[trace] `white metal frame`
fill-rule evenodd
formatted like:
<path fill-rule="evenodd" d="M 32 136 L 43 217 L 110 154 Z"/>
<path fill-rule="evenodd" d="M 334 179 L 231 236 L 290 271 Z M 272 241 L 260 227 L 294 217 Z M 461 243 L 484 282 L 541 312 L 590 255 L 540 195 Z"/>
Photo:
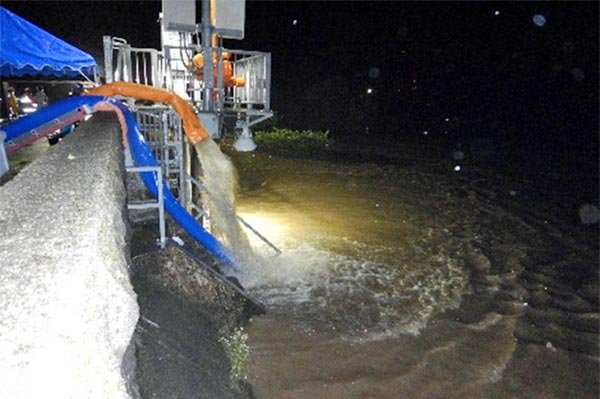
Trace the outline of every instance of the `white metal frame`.
<path fill-rule="evenodd" d="M 104 36 L 105 75 L 107 83 L 115 81 L 123 81 L 143 84 L 167 89 L 191 101 L 198 111 L 213 112 L 228 118 L 238 118 L 242 116 L 248 120 L 249 127 L 272 117 L 270 96 L 271 84 L 271 53 L 210 47 L 203 50 L 211 55 L 207 59 L 211 59 L 213 53 L 217 53 L 217 86 L 213 88 L 211 78 L 205 82 L 197 81 L 190 66 L 192 55 L 203 47 L 193 42 L 193 34 L 189 32 L 180 32 L 180 46 L 164 46 L 162 51 L 154 49 L 132 47 L 124 39 Z M 244 87 L 223 87 L 222 78 L 222 55 L 225 51 L 231 55 L 234 75 L 244 77 L 245 83 Z M 211 63 L 205 63 L 210 70 L 210 74 L 203 76 L 213 76 Z"/>
<path fill-rule="evenodd" d="M 151 172 L 155 173 L 158 192 L 158 197 L 156 201 L 151 200 L 147 201 L 133 201 L 128 203 L 127 206 L 129 210 L 157 209 L 159 214 L 159 244 L 161 248 L 164 248 L 166 244 L 166 232 L 164 210 L 163 185 L 163 178 L 162 171 L 160 166 L 143 166 L 139 167 L 133 166 L 126 166 L 126 171 L 130 173 L 133 172 L 139 173 L 144 172 Z"/>

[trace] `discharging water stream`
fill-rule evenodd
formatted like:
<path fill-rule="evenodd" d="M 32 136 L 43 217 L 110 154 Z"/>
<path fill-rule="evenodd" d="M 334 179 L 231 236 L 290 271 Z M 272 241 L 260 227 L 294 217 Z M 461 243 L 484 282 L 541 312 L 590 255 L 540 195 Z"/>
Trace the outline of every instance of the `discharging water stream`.
<path fill-rule="evenodd" d="M 578 225 L 577 210 L 541 202 L 523 181 L 505 180 L 470 171 L 465 173 L 444 172 L 433 165 L 346 163 L 281 158 L 257 153 L 234 155 L 241 183 L 237 212 L 284 251 L 278 258 L 260 241 L 251 239 L 263 260 L 249 260 L 241 283 L 267 307 L 268 314 L 254 319 L 249 328 L 251 350 L 250 379 L 259 398 L 379 398 L 597 398 L 599 377 L 598 346 L 598 256 L 597 227 Z M 555 217 L 562 211 L 567 217 Z"/>

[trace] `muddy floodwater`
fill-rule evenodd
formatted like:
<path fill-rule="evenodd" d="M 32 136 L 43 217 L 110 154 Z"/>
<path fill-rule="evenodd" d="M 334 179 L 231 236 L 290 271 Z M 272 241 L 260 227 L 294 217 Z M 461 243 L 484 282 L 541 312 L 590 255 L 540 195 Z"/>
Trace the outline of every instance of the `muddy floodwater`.
<path fill-rule="evenodd" d="M 237 205 L 239 214 L 284 251 L 277 258 L 271 249 L 254 238 L 252 242 L 267 259 L 241 280 L 251 293 L 267 306 L 268 314 L 254 319 L 249 327 L 251 351 L 249 378 L 259 398 L 345 398 L 570 398 L 598 398 L 599 390 L 598 226 L 583 226 L 577 216 L 578 201 L 552 192 L 552 184 L 465 167 L 458 173 L 449 165 L 403 160 L 388 162 L 323 161 L 285 158 L 257 153 L 234 155 L 241 187 Z"/>

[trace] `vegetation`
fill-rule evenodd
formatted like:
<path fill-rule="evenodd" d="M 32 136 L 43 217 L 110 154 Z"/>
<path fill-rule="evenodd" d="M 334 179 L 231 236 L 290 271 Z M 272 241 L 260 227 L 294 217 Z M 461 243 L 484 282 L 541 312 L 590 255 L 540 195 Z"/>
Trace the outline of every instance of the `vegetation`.
<path fill-rule="evenodd" d="M 268 131 L 258 131 L 254 133 L 254 139 L 258 146 L 259 150 L 286 155 L 314 155 L 328 151 L 331 145 L 331 141 L 329 137 L 329 131 L 322 131 L 304 130 L 300 131 L 296 130 L 281 128 L 274 128 Z"/>
<path fill-rule="evenodd" d="M 218 340 L 223 346 L 231 364 L 230 377 L 230 386 L 237 389 L 240 385 L 241 381 L 245 380 L 247 369 L 247 362 L 249 357 L 250 351 L 249 345 L 247 344 L 248 334 L 244 332 L 243 327 L 241 327 L 233 331 L 232 336 L 226 337 L 222 337 Z"/>

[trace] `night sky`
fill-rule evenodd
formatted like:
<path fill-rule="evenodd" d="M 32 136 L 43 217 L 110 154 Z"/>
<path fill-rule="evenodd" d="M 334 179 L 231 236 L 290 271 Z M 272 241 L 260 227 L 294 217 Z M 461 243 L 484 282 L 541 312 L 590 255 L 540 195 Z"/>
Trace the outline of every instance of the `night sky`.
<path fill-rule="evenodd" d="M 242 41 L 226 41 L 226 47 L 272 52 L 273 61 L 272 106 L 281 125 L 297 128 L 330 130 L 335 140 L 342 141 L 372 136 L 391 143 L 402 137 L 427 133 L 433 140 L 437 137 L 448 145 L 482 142 L 497 149 L 497 153 L 522 159 L 534 157 L 551 162 L 584 163 L 597 173 L 599 125 L 599 26 L 599 7 L 597 2 L 389 2 L 378 1 L 346 2 L 261 2 L 247 1 L 246 38 Z M 139 1 L 105 2 L 16 2 L 3 1 L 2 5 L 52 33 L 91 53 L 101 62 L 102 34 L 124 37 L 134 46 L 159 48 L 160 43 L 157 19 L 161 2 Z M 543 27 L 533 22 L 536 13 L 546 18 Z"/>

